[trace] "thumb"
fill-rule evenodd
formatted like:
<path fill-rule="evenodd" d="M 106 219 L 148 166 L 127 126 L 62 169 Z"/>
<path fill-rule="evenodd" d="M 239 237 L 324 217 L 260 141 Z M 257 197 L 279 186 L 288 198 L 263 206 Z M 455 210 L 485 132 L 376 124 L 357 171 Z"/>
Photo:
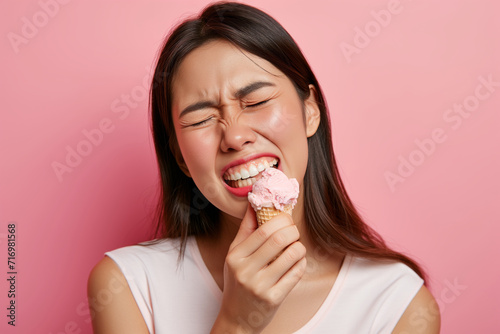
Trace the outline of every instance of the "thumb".
<path fill-rule="evenodd" d="M 246 239 L 256 230 L 258 226 L 255 212 L 250 203 L 248 203 L 246 212 L 242 220 L 238 231 L 232 243 L 231 242 L 230 250 L 242 242 Z"/>

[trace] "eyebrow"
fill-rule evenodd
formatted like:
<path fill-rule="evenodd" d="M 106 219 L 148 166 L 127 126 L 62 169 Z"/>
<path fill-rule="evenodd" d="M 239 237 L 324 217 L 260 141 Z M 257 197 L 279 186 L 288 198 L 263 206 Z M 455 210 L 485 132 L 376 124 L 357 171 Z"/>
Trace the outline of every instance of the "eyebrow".
<path fill-rule="evenodd" d="M 247 86 L 240 88 L 235 94 L 236 99 L 240 99 L 261 88 L 270 86 L 274 87 L 276 85 L 270 82 L 264 81 L 259 81 L 248 84 Z M 218 104 L 217 102 L 208 100 L 203 100 L 205 101 L 200 101 L 192 104 L 183 109 L 179 116 L 179 118 L 183 117 L 184 115 L 197 110 L 204 109 L 204 108 L 217 106 Z"/>

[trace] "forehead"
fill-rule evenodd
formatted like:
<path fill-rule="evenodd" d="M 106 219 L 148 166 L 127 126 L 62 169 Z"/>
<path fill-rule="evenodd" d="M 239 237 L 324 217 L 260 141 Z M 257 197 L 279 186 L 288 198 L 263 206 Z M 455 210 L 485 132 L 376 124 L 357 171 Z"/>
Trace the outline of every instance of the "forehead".
<path fill-rule="evenodd" d="M 180 100 L 193 98 L 208 97 L 214 94 L 229 93 L 232 89 L 236 90 L 255 80 L 263 80 L 272 81 L 277 83 L 281 80 L 286 79 L 285 75 L 269 62 L 259 57 L 245 51 L 224 40 L 213 40 L 197 48 L 188 54 L 181 62 L 176 72 L 172 82 L 172 89 L 174 104 Z"/>

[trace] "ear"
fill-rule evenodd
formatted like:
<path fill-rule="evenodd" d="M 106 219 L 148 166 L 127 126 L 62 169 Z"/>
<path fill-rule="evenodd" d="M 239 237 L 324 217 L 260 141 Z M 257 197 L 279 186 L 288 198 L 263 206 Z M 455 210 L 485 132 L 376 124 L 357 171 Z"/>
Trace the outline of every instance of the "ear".
<path fill-rule="evenodd" d="M 190 178 L 191 178 L 191 176 L 183 157 L 178 146 L 177 139 L 176 141 L 175 135 L 170 141 L 169 146 L 171 151 L 174 156 L 179 167 L 184 174 Z"/>
<path fill-rule="evenodd" d="M 317 101 L 317 93 L 316 89 L 314 85 L 310 84 L 309 89 L 310 93 L 308 98 L 304 101 L 305 109 L 305 117 L 306 133 L 307 137 L 311 137 L 315 134 L 320 123 L 320 110 Z"/>

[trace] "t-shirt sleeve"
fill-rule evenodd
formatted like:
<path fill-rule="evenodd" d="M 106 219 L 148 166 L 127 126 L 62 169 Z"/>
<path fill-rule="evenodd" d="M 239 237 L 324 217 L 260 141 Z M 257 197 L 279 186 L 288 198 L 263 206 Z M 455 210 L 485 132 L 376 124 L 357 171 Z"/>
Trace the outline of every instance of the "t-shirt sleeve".
<path fill-rule="evenodd" d="M 148 279 L 147 269 L 143 262 L 138 255 L 142 251 L 136 247 L 141 247 L 139 246 L 130 246 L 111 251 L 104 254 L 111 258 L 118 266 L 125 278 L 144 319 L 150 333 L 154 333 L 153 316 L 151 298 Z"/>
<path fill-rule="evenodd" d="M 383 301 L 373 325 L 374 327 L 371 332 L 376 333 L 392 333 L 399 320 L 415 296 L 422 286 L 424 282 L 414 271 L 402 263 L 395 264 L 395 271 L 396 273 L 391 279 L 395 280 L 387 287 L 388 291 L 384 295 L 385 300 Z M 387 315 L 392 315 L 388 320 Z"/>

